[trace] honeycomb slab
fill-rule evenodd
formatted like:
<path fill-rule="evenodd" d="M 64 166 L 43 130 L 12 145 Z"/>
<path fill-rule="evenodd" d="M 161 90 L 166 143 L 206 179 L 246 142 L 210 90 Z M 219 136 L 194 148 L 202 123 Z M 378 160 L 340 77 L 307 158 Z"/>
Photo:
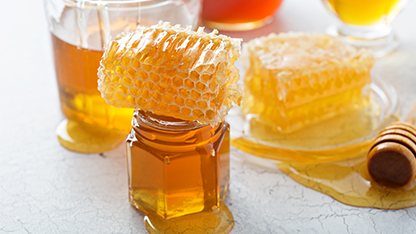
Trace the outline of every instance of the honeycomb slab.
<path fill-rule="evenodd" d="M 234 39 L 220 35 L 215 30 L 211 33 L 205 33 L 203 27 L 194 32 L 189 28 L 183 28 L 165 23 L 160 23 L 150 27 L 138 27 L 136 31 L 124 34 L 113 40 L 105 52 L 102 59 L 98 74 L 99 76 L 98 87 L 103 97 L 109 104 L 121 107 L 133 107 L 156 114 L 186 120 L 197 121 L 204 124 L 208 123 L 214 125 L 223 120 L 233 102 L 239 103 L 240 93 L 236 84 L 239 78 L 239 74 L 234 64 L 240 53 L 240 40 Z"/>
<path fill-rule="evenodd" d="M 337 115 L 352 106 L 360 104 L 368 98 L 363 90 L 371 81 L 371 71 L 374 61 L 373 57 L 366 51 L 353 48 L 330 36 L 314 34 L 294 33 L 278 34 L 273 34 L 253 40 L 245 44 L 243 51 L 243 65 L 246 70 L 244 81 L 244 92 L 242 109 L 245 114 L 252 114 L 282 132 L 293 132 L 303 127 Z"/>

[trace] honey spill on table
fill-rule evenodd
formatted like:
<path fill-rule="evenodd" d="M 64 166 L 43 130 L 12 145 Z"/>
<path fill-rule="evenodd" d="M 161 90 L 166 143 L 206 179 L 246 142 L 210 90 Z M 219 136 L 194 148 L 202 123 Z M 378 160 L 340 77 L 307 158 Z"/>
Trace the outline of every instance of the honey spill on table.
<path fill-rule="evenodd" d="M 380 130 L 391 123 L 397 121 L 397 117 L 393 115 L 380 122 L 378 114 L 373 104 L 367 107 L 359 108 L 354 112 L 349 112 L 290 134 L 278 134 L 265 125 L 262 125 L 260 121 L 252 120 L 247 129 L 257 140 L 247 137 L 240 137 L 233 140 L 233 145 L 242 150 L 256 155 L 261 158 L 280 161 L 278 168 L 297 182 L 307 187 L 328 195 L 345 204 L 353 206 L 387 209 L 399 209 L 416 205 L 416 187 L 410 190 L 385 188 L 373 182 L 369 176 L 366 167 L 366 156 L 374 136 Z M 365 137 L 358 140 L 353 140 L 360 136 Z M 350 143 L 342 146 L 341 142 Z M 264 142 L 272 143 L 269 146 Z M 275 147 L 279 143 L 281 147 Z"/>
<path fill-rule="evenodd" d="M 167 220 L 163 219 L 158 216 L 154 215 L 149 215 L 144 218 L 145 223 L 147 231 L 152 234 L 161 233 L 169 234 L 184 233 L 192 234 L 205 233 L 230 233 L 234 225 L 234 222 L 232 214 L 226 205 L 222 204 L 220 208 L 209 212 L 203 212 L 184 216 Z"/>
<path fill-rule="evenodd" d="M 329 162 L 309 164 L 279 164 L 279 169 L 299 183 L 322 193 L 326 194 L 343 203 L 351 206 L 366 207 L 386 209 L 397 209 L 416 206 L 416 187 L 410 190 L 400 189 L 394 189 L 380 186 L 372 181 L 366 169 L 366 151 L 359 153 L 358 158 L 334 162 Z"/>

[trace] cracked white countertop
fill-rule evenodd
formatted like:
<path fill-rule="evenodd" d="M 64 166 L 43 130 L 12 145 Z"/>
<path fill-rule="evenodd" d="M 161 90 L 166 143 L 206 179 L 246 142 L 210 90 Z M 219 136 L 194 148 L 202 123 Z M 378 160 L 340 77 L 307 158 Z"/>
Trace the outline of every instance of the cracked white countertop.
<path fill-rule="evenodd" d="M 55 128 L 63 117 L 60 112 L 49 38 L 41 0 L 25 1 L 10 1 L 3 1 L 0 10 L 0 184 L 0 233 L 144 233 L 143 217 L 130 206 L 127 200 L 127 181 L 126 164 L 122 147 L 103 156 L 77 154 L 64 150 L 56 141 Z M 258 167 L 233 157 L 231 169 L 231 190 L 227 202 L 235 218 L 234 233 L 416 233 L 416 207 L 394 211 L 350 207 L 342 204 L 325 195 L 299 185 L 281 173 Z M 416 32 L 414 24 L 416 20 L 416 1 L 412 1 L 394 24 L 402 45 L 397 52 L 377 62 L 376 72 L 395 87 L 399 92 L 403 107 L 407 108 L 416 101 Z M 285 0 L 282 8 L 276 16 L 274 23 L 258 30 L 231 35 L 247 39 L 273 31 L 308 31 L 323 32 L 333 20 L 318 0 Z"/>

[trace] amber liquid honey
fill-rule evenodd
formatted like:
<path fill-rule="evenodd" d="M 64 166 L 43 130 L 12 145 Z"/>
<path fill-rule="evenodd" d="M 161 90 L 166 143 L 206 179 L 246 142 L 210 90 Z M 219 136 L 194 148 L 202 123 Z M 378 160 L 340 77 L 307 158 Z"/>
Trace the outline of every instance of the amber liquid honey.
<path fill-rule="evenodd" d="M 367 152 L 364 151 L 357 154 L 355 158 L 347 160 L 328 162 L 324 162 L 317 164 L 304 164 L 300 163 L 290 164 L 280 164 L 279 168 L 297 182 L 303 185 L 328 195 L 345 204 L 354 206 L 387 209 L 398 209 L 416 206 L 416 188 L 411 189 L 397 188 L 390 188 L 384 187 L 374 182 L 371 178 L 367 170 L 366 157 Z"/>
<path fill-rule="evenodd" d="M 272 159 L 280 161 L 277 165 L 280 170 L 299 183 L 307 187 L 328 195 L 345 204 L 353 206 L 386 209 L 397 209 L 416 206 L 416 187 L 412 189 L 392 188 L 383 187 L 372 180 L 367 170 L 366 157 L 372 143 L 372 138 L 342 147 L 334 147 L 330 148 L 322 146 L 331 146 L 355 139 L 359 136 L 376 133 L 393 122 L 397 121 L 397 117 L 392 116 L 384 120 L 378 129 L 374 129 L 378 120 L 377 115 L 361 111 L 345 114 L 304 129 L 296 133 L 283 135 L 273 134 L 269 127 L 258 122 L 251 122 L 250 133 L 258 139 L 266 140 L 275 144 L 290 145 L 292 149 L 265 146 L 252 141 L 247 138 L 241 137 L 233 140 L 233 145 L 238 148 L 264 159 Z M 311 150 L 314 146 L 317 150 Z"/>
<path fill-rule="evenodd" d="M 132 205 L 153 219 L 152 221 L 161 225 L 170 225 L 164 221 L 187 215 L 207 212 L 214 215 L 214 220 L 218 221 L 218 217 L 230 217 L 221 205 L 228 189 L 229 179 L 229 127 L 228 123 L 221 123 L 218 127 L 201 126 L 193 122 L 189 122 L 171 118 L 153 115 L 143 112 L 136 111 L 133 120 L 133 129 L 127 141 L 130 201 Z M 210 213 L 219 209 L 225 212 Z M 200 222 L 194 225 L 199 226 L 204 224 Z"/>
<path fill-rule="evenodd" d="M 282 0 L 264 0 L 260 1 L 256 0 L 225 0 L 221 1 L 215 0 L 203 0 L 202 17 L 208 26 L 226 30 L 243 30 L 255 28 L 263 25 L 265 20 L 271 17 L 278 8 L 280 7 Z"/>
<path fill-rule="evenodd" d="M 297 182 L 307 187 L 328 195 L 336 200 L 348 205 L 360 207 L 378 208 L 383 209 L 398 209 L 416 206 L 416 187 L 410 190 L 399 188 L 390 188 L 384 187 L 374 182 L 369 175 L 366 162 L 367 152 L 370 147 L 371 142 L 365 142 L 350 148 L 337 149 L 325 151 L 325 153 L 317 151 L 313 153 L 309 152 L 277 150 L 270 149 L 268 150 L 252 142 L 250 145 L 242 139 L 237 139 L 234 143 L 238 148 L 242 148 L 241 144 L 244 144 L 245 151 L 250 151 L 262 158 L 269 159 L 268 155 L 273 154 L 280 155 L 280 160 L 286 160 L 291 156 L 293 161 L 283 161 L 277 164 L 279 169 Z"/>
<path fill-rule="evenodd" d="M 327 0 L 328 4 L 333 11 L 338 17 L 343 22 L 351 25 L 362 26 L 375 24 L 380 22 L 384 19 L 388 19 L 390 15 L 397 13 L 400 2 L 405 2 L 402 0 Z"/>
<path fill-rule="evenodd" d="M 129 130 L 131 121 L 132 109 L 122 108 L 116 108 L 105 103 L 97 89 L 97 70 L 103 52 L 99 51 L 80 48 L 64 41 L 52 34 L 52 40 L 56 72 L 58 84 L 61 108 L 67 119 L 66 126 L 61 126 L 58 130 L 58 137 L 61 143 L 69 149 L 81 152 L 100 152 L 109 150 L 122 142 Z"/>

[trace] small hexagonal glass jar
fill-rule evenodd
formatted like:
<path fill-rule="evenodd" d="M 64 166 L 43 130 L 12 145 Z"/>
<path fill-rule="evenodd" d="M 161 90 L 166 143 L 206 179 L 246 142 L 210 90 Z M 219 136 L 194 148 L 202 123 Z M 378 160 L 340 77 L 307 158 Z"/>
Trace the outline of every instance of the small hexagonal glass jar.
<path fill-rule="evenodd" d="M 132 122 L 133 128 L 127 140 L 127 148 L 129 183 L 129 195 L 130 203 L 136 208 L 146 214 L 153 213 L 165 219 L 206 211 L 210 211 L 214 208 L 219 207 L 228 190 L 229 180 L 229 123 L 223 122 L 214 127 L 193 122 L 160 116 L 136 110 Z"/>

